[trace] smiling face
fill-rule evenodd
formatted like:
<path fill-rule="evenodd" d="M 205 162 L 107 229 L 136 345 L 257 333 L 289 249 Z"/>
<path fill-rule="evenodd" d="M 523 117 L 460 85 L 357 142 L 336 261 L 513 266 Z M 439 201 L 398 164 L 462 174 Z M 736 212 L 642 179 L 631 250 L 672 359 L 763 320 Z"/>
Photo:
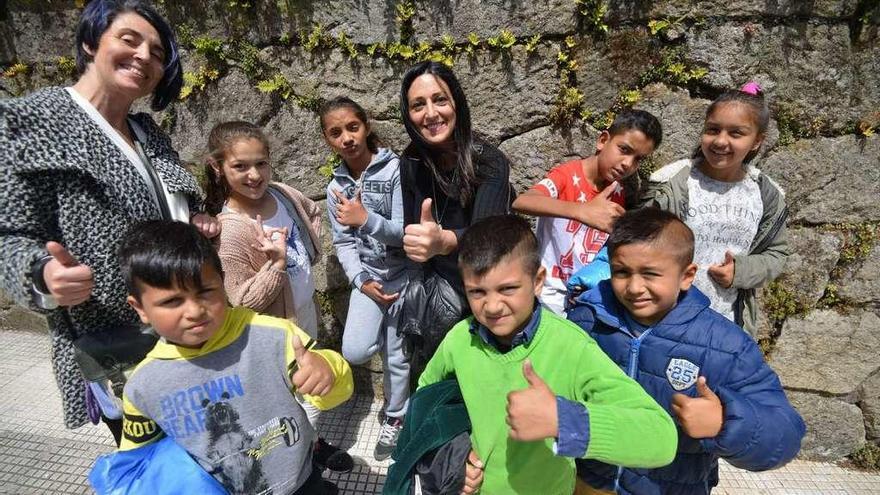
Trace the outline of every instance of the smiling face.
<path fill-rule="evenodd" d="M 202 268 L 201 275 L 202 287 L 181 287 L 176 283 L 170 288 L 160 288 L 137 282 L 141 290 L 140 298 L 129 296 L 127 300 L 139 315 L 142 322 L 152 326 L 158 334 L 170 342 L 183 347 L 198 348 L 213 336 L 224 322 L 226 307 L 226 296 L 221 275 L 207 262 Z"/>
<path fill-rule="evenodd" d="M 749 153 L 759 148 L 763 141 L 764 135 L 760 133 L 752 111 L 748 106 L 733 102 L 728 102 L 717 106 L 712 113 L 706 119 L 701 139 L 701 148 L 704 159 L 700 164 L 700 170 L 708 176 L 716 180 L 729 182 L 741 180 L 745 173 L 743 166 L 743 161 Z"/>
<path fill-rule="evenodd" d="M 135 13 L 129 12 L 118 15 L 102 35 L 95 50 L 86 46 L 82 47 L 93 59 L 86 70 L 87 74 L 93 72 L 96 77 L 95 81 L 107 92 L 124 95 L 132 101 L 153 92 L 163 76 L 165 58 L 166 54 L 158 32 L 147 20 Z"/>
<path fill-rule="evenodd" d="M 254 138 L 242 138 L 233 140 L 225 150 L 221 161 L 212 165 L 216 174 L 223 177 L 228 186 L 229 193 L 227 198 L 231 203 L 246 204 L 259 204 L 266 193 L 271 177 L 268 151 L 261 140 Z"/>
<path fill-rule="evenodd" d="M 325 140 L 330 147 L 340 155 L 349 166 L 362 163 L 368 164 L 372 155 L 368 145 L 369 126 L 358 117 L 353 109 L 346 107 L 341 107 L 326 113 L 322 116 L 323 134 Z"/>
<path fill-rule="evenodd" d="M 620 181 L 636 172 L 642 159 L 654 151 L 654 142 L 641 131 L 636 129 L 629 129 L 613 136 L 606 131 L 602 132 L 597 141 L 597 150 L 598 172 L 597 185 L 600 189 L 615 181 Z"/>
<path fill-rule="evenodd" d="M 449 88 L 445 82 L 435 75 L 429 74 L 423 74 L 414 80 L 407 93 L 408 107 L 408 116 L 422 137 L 431 145 L 450 145 L 454 140 L 453 134 L 456 122 L 456 110 Z"/>
<path fill-rule="evenodd" d="M 509 255 L 481 276 L 474 273 L 466 267 L 461 268 L 466 295 L 471 309 L 477 321 L 483 325 L 504 344 L 510 345 L 513 337 L 527 325 L 534 309 L 535 298 L 540 295 L 546 272 L 542 266 L 534 276 L 525 269 L 522 257 L 518 255 Z"/>
<path fill-rule="evenodd" d="M 676 304 L 680 292 L 688 290 L 693 282 L 698 267 L 692 263 L 683 266 L 681 260 L 671 251 L 660 248 L 653 242 L 639 242 L 616 247 L 611 257 L 611 285 L 616 298 L 629 312 L 636 321 L 647 326 L 653 325 L 661 320 Z"/>

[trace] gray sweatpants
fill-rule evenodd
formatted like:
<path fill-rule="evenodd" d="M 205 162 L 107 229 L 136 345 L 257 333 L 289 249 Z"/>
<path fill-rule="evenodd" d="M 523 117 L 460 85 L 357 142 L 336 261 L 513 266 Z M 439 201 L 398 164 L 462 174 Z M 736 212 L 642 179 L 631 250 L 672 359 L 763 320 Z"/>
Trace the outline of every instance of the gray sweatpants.
<path fill-rule="evenodd" d="M 346 360 L 354 364 L 362 364 L 368 361 L 375 353 L 384 348 L 383 356 L 384 388 L 386 400 L 386 415 L 395 418 L 402 418 L 406 412 L 409 396 L 409 364 L 403 353 L 403 339 L 396 333 L 403 300 L 400 298 L 388 307 L 382 306 L 356 288 L 352 290 L 342 344 L 342 353 Z M 395 280 L 380 282 L 386 294 L 402 292 L 408 279 L 405 273 Z"/>

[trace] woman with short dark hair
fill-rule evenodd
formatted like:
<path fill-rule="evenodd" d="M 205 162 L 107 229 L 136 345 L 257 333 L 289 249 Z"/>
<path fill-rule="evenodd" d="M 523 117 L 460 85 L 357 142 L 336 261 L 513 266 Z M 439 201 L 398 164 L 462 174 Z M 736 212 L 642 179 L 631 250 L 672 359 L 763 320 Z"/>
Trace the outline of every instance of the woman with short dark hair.
<path fill-rule="evenodd" d="M 125 302 L 126 292 L 116 259 L 116 250 L 122 235 L 138 221 L 161 218 L 192 221 L 209 237 L 219 232 L 215 219 L 199 213 L 202 195 L 192 175 L 184 169 L 167 136 L 147 113 L 129 114 L 134 101 L 151 94 L 153 110 L 162 110 L 179 96 L 183 77 L 176 41 L 168 23 L 144 0 L 93 0 L 82 11 L 77 32 L 77 66 L 81 75 L 73 86 L 44 88 L 25 97 L 0 101 L 0 250 L 6 257 L 0 265 L 1 285 L 18 303 L 46 314 L 52 334 L 52 363 L 63 401 L 65 425 L 71 429 L 87 422 L 86 385 L 74 357 L 74 341 L 81 336 L 137 325 L 137 316 Z M 122 419 L 103 417 L 118 441 Z"/>

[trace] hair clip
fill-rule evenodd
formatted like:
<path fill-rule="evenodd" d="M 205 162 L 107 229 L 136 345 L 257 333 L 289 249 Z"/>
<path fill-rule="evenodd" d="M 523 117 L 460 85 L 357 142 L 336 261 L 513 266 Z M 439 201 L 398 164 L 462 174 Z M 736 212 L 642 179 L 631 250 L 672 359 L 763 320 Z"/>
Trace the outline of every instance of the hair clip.
<path fill-rule="evenodd" d="M 749 94 L 753 96 L 759 96 L 762 92 L 762 88 L 757 82 L 751 81 L 742 86 L 739 91 Z"/>

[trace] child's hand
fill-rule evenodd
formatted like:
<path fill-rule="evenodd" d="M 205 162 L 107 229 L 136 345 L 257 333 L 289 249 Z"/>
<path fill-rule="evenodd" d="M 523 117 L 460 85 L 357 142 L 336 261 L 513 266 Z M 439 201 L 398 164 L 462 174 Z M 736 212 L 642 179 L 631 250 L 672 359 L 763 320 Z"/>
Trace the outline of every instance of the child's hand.
<path fill-rule="evenodd" d="M 287 244 L 288 232 L 287 228 L 271 228 L 267 230 L 264 229 L 261 216 L 257 214 L 256 221 L 256 227 L 255 234 L 256 242 L 253 246 L 255 249 L 266 254 L 268 258 L 272 261 L 276 269 L 283 271 L 287 269 Z"/>
<path fill-rule="evenodd" d="M 692 438 L 699 439 L 716 437 L 721 430 L 723 422 L 723 410 L 721 402 L 717 395 L 708 387 L 705 376 L 699 376 L 696 386 L 699 395 L 695 398 L 691 398 L 683 394 L 677 393 L 673 395 L 671 407 L 675 416 L 685 433 Z"/>
<path fill-rule="evenodd" d="M 474 450 L 472 449 L 469 453 L 465 466 L 465 482 L 461 494 L 474 494 L 479 490 L 482 484 L 484 466 Z"/>
<path fill-rule="evenodd" d="M 425 262 L 443 251 L 443 232 L 442 227 L 438 224 L 434 218 L 432 210 L 432 199 L 424 199 L 422 205 L 420 223 L 407 225 L 404 232 L 403 245 L 404 250 L 408 257 L 414 261 L 421 263 Z"/>
<path fill-rule="evenodd" d="M 221 231 L 221 223 L 216 217 L 203 213 L 199 213 L 191 217 L 191 224 L 195 226 L 202 235 L 209 239 L 216 237 Z"/>
<path fill-rule="evenodd" d="M 618 187 L 618 182 L 615 181 L 610 184 L 597 195 L 585 203 L 578 203 L 579 210 L 578 211 L 577 220 L 592 227 L 596 228 L 604 232 L 611 232 L 614 222 L 625 212 L 624 208 L 610 199 L 613 194 Z"/>
<path fill-rule="evenodd" d="M 733 254 L 729 250 L 725 254 L 725 260 L 720 264 L 710 265 L 707 270 L 708 275 L 723 288 L 729 288 L 732 284 L 735 271 L 735 259 Z"/>
<path fill-rule="evenodd" d="M 294 335 L 292 343 L 294 349 L 297 369 L 291 377 L 291 380 L 299 393 L 310 395 L 323 396 L 330 392 L 334 384 L 334 376 L 329 364 L 320 356 L 310 351 L 306 350 L 298 336 Z"/>
<path fill-rule="evenodd" d="M 556 398 L 552 391 L 533 369 L 530 361 L 526 360 L 523 364 L 523 374 L 529 384 L 526 389 L 510 392 L 507 397 L 507 422 L 510 427 L 510 437 L 515 440 L 522 441 L 533 441 L 548 438 L 554 438 L 558 436 L 558 422 Z"/>
<path fill-rule="evenodd" d="M 361 227 L 366 223 L 368 215 L 362 204 L 359 191 L 351 201 L 338 191 L 334 189 L 334 193 L 338 201 L 336 208 L 336 219 L 340 224 L 351 227 Z"/>
<path fill-rule="evenodd" d="M 393 303 L 399 298 L 399 292 L 391 294 L 384 293 L 382 285 L 377 280 L 368 280 L 362 284 L 360 291 L 384 307 Z"/>

